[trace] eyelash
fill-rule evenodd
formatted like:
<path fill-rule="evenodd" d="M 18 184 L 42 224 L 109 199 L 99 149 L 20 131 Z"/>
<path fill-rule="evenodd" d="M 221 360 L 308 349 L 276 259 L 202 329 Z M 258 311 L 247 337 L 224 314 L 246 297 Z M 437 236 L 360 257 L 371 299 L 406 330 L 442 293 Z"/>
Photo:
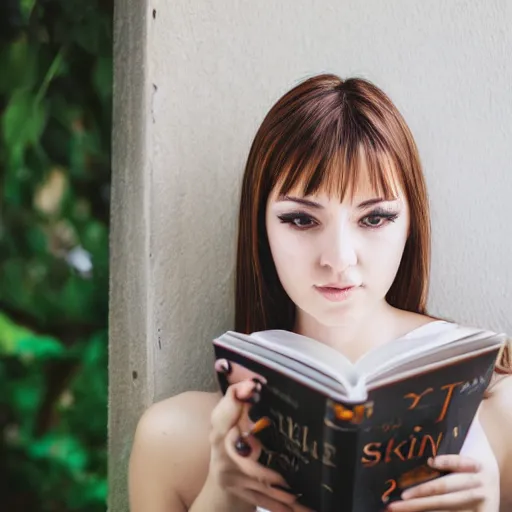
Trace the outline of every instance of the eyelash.
<path fill-rule="evenodd" d="M 290 224 L 293 229 L 302 230 L 308 230 L 318 225 L 318 223 L 311 215 L 301 212 L 291 212 L 278 215 L 278 217 L 282 223 Z M 378 229 L 383 227 L 389 223 L 395 221 L 398 217 L 398 213 L 381 210 L 375 210 L 362 218 L 359 222 L 362 223 L 364 228 L 371 229 Z M 363 221 L 373 218 L 378 218 L 383 220 L 383 222 L 374 226 L 363 223 Z M 308 225 L 297 225 L 296 221 L 308 222 Z"/>

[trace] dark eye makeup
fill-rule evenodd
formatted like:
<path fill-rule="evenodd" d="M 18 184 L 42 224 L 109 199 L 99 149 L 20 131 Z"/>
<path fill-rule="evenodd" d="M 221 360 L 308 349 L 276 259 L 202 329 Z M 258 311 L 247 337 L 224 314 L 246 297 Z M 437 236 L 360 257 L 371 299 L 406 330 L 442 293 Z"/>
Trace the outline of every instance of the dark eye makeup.
<path fill-rule="evenodd" d="M 398 217 L 398 212 L 377 208 L 367 215 L 362 218 L 360 222 L 363 226 L 372 229 L 378 228 L 395 221 Z"/>
<path fill-rule="evenodd" d="M 290 224 L 294 227 L 301 229 L 304 229 L 312 227 L 315 225 L 318 225 L 318 223 L 312 216 L 307 214 L 303 212 L 291 212 L 278 215 L 278 217 L 282 223 Z"/>
<path fill-rule="evenodd" d="M 380 208 L 376 208 L 368 214 L 361 218 L 359 222 L 362 227 L 372 229 L 378 229 L 391 222 L 395 222 L 399 215 L 398 212 Z M 290 224 L 293 228 L 303 230 L 310 229 L 320 224 L 312 215 L 299 211 L 294 211 L 278 215 L 279 220 L 283 223 Z"/>

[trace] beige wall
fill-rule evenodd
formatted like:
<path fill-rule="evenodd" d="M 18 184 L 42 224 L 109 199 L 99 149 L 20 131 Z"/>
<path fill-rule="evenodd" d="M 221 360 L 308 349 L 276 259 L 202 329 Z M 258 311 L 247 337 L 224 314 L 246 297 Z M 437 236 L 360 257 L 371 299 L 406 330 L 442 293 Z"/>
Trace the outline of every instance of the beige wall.
<path fill-rule="evenodd" d="M 273 101 L 302 78 L 325 71 L 368 77 L 388 92 L 405 115 L 417 139 L 427 175 L 433 207 L 434 245 L 432 309 L 435 313 L 512 332 L 512 206 L 512 58 L 512 2 L 505 0 L 393 1 L 325 0 L 215 0 L 116 0 L 116 15 L 113 208 L 112 212 L 110 476 L 112 512 L 127 511 L 124 470 L 136 421 L 143 409 L 152 402 L 191 388 L 209 388 L 212 384 L 210 338 L 231 326 L 235 227 L 239 185 L 245 159 L 255 130 Z"/>

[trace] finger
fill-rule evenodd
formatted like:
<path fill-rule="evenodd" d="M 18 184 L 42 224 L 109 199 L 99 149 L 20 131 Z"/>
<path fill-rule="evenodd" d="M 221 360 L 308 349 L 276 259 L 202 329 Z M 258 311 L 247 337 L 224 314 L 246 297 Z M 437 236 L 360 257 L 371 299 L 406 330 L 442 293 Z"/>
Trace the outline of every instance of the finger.
<path fill-rule="evenodd" d="M 252 505 L 274 512 L 293 512 L 293 508 L 289 505 L 275 500 L 264 494 L 251 489 L 245 489 L 235 488 L 231 491 L 244 501 Z"/>
<path fill-rule="evenodd" d="M 433 510 L 440 510 L 447 511 L 452 510 L 471 509 L 483 501 L 486 497 L 485 492 L 485 488 L 483 486 L 475 488 L 469 489 L 443 495 L 420 498 L 402 501 L 397 501 L 392 503 L 387 507 L 386 511 L 393 512 L 421 512 Z"/>
<path fill-rule="evenodd" d="M 239 421 L 246 405 L 245 400 L 247 400 L 255 388 L 255 383 L 251 381 L 244 381 L 230 386 L 213 411 L 211 417 L 211 424 L 212 428 L 211 439 L 212 442 L 217 442 L 224 438 L 227 434 Z"/>
<path fill-rule="evenodd" d="M 480 474 L 475 473 L 453 473 L 416 486 L 407 490 L 402 493 L 402 499 L 406 500 L 423 497 L 446 494 L 477 487 L 483 485 Z"/>
<path fill-rule="evenodd" d="M 241 365 L 232 362 L 225 359 L 219 359 L 215 361 L 215 370 L 218 372 L 222 372 L 226 377 L 230 385 L 244 380 L 250 380 L 256 378 L 265 384 L 267 382 L 265 378 L 261 375 L 248 369 Z"/>
<path fill-rule="evenodd" d="M 270 485 L 277 485 L 283 487 L 287 487 L 287 483 L 280 474 L 264 466 L 257 462 L 261 453 L 261 445 L 258 440 L 252 437 L 245 439 L 251 445 L 251 452 L 249 456 L 245 457 L 241 456 L 234 447 L 239 437 L 239 432 L 237 428 L 233 428 L 225 438 L 225 449 L 227 454 L 238 467 L 241 472 L 252 479 Z"/>
<path fill-rule="evenodd" d="M 479 472 L 482 468 L 481 463 L 473 458 L 460 455 L 448 454 L 450 455 L 440 455 L 432 459 L 429 459 L 429 465 L 433 468 L 445 471 L 462 472 L 466 473 L 469 472 Z"/>
<path fill-rule="evenodd" d="M 289 488 L 283 487 L 276 485 L 271 485 L 264 481 L 259 481 L 252 478 L 247 478 L 243 480 L 241 487 L 249 489 L 265 495 L 276 501 L 292 506 L 297 501 L 298 495 L 293 494 Z"/>

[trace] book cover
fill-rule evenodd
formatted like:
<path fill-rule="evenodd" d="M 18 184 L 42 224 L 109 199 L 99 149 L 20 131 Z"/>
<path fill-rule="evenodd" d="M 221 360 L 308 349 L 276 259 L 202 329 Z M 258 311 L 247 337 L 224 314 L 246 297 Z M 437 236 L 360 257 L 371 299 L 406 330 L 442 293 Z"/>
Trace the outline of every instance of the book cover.
<path fill-rule="evenodd" d="M 427 465 L 428 458 L 437 454 L 458 453 L 461 448 L 491 378 L 498 353 L 497 348 L 435 369 L 420 371 L 413 376 L 369 390 L 366 400 L 356 403 L 341 403 L 314 388 L 226 347 L 215 345 L 215 355 L 241 365 L 266 379 L 259 403 L 252 407 L 250 415 L 253 422 L 266 415 L 273 424 L 258 435 L 264 447 L 260 462 L 282 474 L 295 493 L 301 494 L 299 502 L 317 512 L 363 512 L 383 510 L 389 502 L 400 499 L 400 494 L 407 488 L 441 475 Z"/>

